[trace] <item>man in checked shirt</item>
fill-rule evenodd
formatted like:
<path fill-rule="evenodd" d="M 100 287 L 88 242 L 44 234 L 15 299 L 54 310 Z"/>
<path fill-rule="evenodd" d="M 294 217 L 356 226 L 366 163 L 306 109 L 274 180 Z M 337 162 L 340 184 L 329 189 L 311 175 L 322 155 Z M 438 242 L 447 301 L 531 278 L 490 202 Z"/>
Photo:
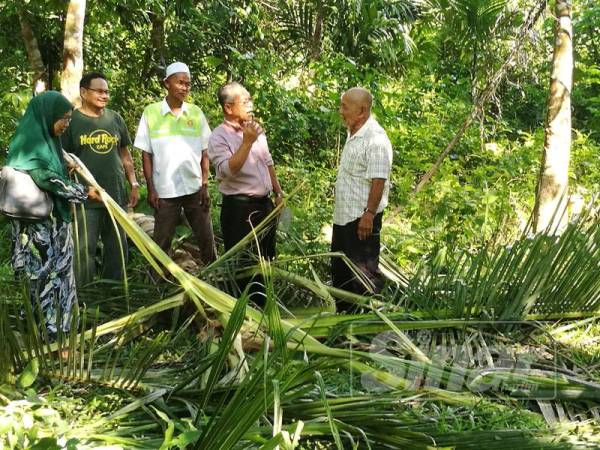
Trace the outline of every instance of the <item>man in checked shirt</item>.
<path fill-rule="evenodd" d="M 385 131 L 371 115 L 373 97 L 366 89 L 354 87 L 342 94 L 339 112 L 348 130 L 348 136 L 342 154 L 335 187 L 334 221 L 331 251 L 336 252 L 343 252 L 357 267 L 365 275 L 364 280 L 370 289 L 366 288 L 364 283 L 360 282 L 341 257 L 332 258 L 332 277 L 334 287 L 343 289 L 359 294 L 364 294 L 370 291 L 377 293 L 383 288 L 383 277 L 379 270 L 380 238 L 383 211 L 388 203 L 392 157 L 392 147 Z M 346 305 L 339 305 L 343 310 Z"/>

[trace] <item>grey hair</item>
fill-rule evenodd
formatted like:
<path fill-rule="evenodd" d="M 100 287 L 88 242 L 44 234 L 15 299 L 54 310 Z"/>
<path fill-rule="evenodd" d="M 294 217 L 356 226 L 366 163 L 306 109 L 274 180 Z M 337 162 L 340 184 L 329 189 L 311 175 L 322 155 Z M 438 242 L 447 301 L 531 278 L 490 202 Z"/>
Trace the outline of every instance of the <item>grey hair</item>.
<path fill-rule="evenodd" d="M 218 100 L 222 108 L 223 108 L 225 104 L 231 103 L 235 102 L 235 91 L 240 88 L 245 89 L 240 83 L 236 82 L 231 82 L 224 85 L 218 90 L 217 95 Z"/>

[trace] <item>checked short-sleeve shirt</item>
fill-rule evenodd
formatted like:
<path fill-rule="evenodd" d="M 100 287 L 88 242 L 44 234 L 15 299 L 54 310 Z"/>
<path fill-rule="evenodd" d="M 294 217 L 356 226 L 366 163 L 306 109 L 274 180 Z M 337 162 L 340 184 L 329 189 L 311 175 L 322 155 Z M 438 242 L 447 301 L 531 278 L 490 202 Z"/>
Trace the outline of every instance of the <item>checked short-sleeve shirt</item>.
<path fill-rule="evenodd" d="M 393 156 L 392 147 L 385 131 L 372 116 L 354 135 L 348 137 L 343 149 L 335 187 L 334 224 L 339 225 L 344 225 L 362 216 L 367 205 L 372 179 L 377 178 L 386 179 L 383 194 L 376 213 L 382 212 L 388 203 L 390 183 L 390 176 Z"/>

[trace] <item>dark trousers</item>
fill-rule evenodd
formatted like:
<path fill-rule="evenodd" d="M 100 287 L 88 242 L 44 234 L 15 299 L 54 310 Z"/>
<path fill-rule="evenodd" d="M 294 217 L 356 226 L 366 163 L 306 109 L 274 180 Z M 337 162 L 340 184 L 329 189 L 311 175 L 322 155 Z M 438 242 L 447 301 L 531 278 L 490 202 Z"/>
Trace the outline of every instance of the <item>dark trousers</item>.
<path fill-rule="evenodd" d="M 124 259 L 127 264 L 128 252 L 127 237 L 119 225 L 116 230 L 108 212 L 105 208 L 85 208 L 85 215 L 78 206 L 77 211 L 77 248 L 75 264 L 75 271 L 77 286 L 81 287 L 93 281 L 96 271 L 96 256 L 98 241 L 102 240 L 102 268 L 101 277 L 105 279 L 123 280 L 123 262 L 121 256 L 121 248 Z M 119 245 L 119 236 L 121 245 Z"/>
<path fill-rule="evenodd" d="M 380 251 L 380 234 L 382 223 L 382 212 L 374 216 L 372 234 L 365 240 L 361 241 L 358 237 L 358 224 L 359 218 L 342 226 L 333 224 L 331 252 L 343 252 L 357 267 L 373 285 L 373 289 L 376 293 L 380 292 L 383 286 L 383 277 L 378 267 Z M 331 267 L 333 286 L 339 288 L 362 295 L 368 292 L 364 285 L 356 279 L 352 271 L 341 257 L 332 257 Z"/>
<path fill-rule="evenodd" d="M 154 212 L 155 222 L 153 238 L 156 243 L 166 252 L 170 250 L 171 242 L 180 219 L 182 209 L 189 223 L 199 248 L 202 261 L 205 265 L 215 260 L 216 254 L 210 213 L 210 209 L 201 204 L 200 192 L 192 194 L 173 198 L 163 198 L 159 199 L 158 208 Z"/>
<path fill-rule="evenodd" d="M 256 198 L 241 195 L 229 196 L 224 195 L 220 218 L 221 227 L 226 251 L 230 249 L 249 233 L 265 218 L 269 215 L 274 208 L 273 202 L 267 197 Z M 259 254 L 266 259 L 274 259 L 276 254 L 275 246 L 276 228 L 276 223 L 272 222 L 262 235 L 258 241 L 258 249 L 255 243 L 251 245 L 254 254 Z M 239 291 L 243 291 L 252 278 L 238 280 Z M 259 304 L 263 303 L 259 295 L 251 295 L 253 300 Z M 263 291 L 252 286 L 251 294 Z M 248 260 L 238 262 L 240 266 L 252 262 Z M 253 281 L 261 282 L 261 278 L 257 278 Z"/>

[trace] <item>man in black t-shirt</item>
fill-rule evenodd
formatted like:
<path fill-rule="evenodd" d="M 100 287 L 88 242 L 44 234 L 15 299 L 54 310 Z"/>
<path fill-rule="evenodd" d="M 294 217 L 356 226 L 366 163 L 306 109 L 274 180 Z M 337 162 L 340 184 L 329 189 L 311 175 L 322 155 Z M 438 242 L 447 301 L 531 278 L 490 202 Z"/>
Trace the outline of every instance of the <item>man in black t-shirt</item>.
<path fill-rule="evenodd" d="M 108 85 L 105 76 L 97 71 L 83 76 L 80 82 L 81 107 L 73 112 L 72 119 L 69 127 L 62 137 L 62 143 L 65 150 L 78 156 L 99 183 L 113 199 L 123 207 L 134 207 L 137 203 L 139 196 L 133 161 L 128 148 L 131 142 L 127 128 L 121 116 L 106 107 L 109 97 Z M 102 240 L 103 248 L 102 278 L 120 280 L 123 276 L 123 263 L 121 257 L 121 249 L 126 262 L 128 252 L 126 237 L 120 228 L 118 234 L 103 203 L 86 202 L 84 214 L 79 208 L 77 215 L 77 235 L 78 249 L 75 264 L 77 284 L 81 287 L 92 281 L 96 273 L 95 262 L 98 241 Z M 125 178 L 130 183 L 130 193 L 125 188 Z"/>

